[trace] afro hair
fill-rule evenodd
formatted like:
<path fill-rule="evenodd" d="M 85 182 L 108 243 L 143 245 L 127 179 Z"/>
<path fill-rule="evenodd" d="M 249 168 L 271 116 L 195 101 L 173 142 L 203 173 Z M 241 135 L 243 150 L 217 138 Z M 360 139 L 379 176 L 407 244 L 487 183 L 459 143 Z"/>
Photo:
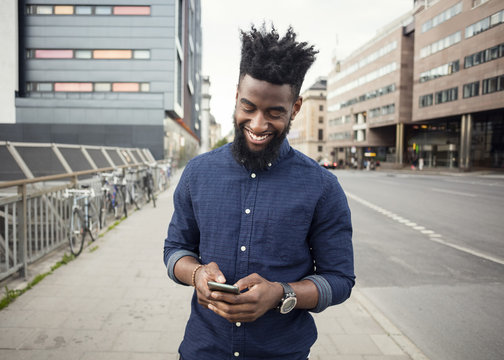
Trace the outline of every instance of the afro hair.
<path fill-rule="evenodd" d="M 241 35 L 242 45 L 240 67 L 240 80 L 247 74 L 258 80 L 266 81 L 274 84 L 281 85 L 286 84 L 291 85 L 294 99 L 298 97 L 306 73 L 315 60 L 315 56 L 318 52 L 313 45 L 309 45 L 305 42 L 296 42 L 297 35 L 290 26 L 282 39 L 272 24 L 271 32 L 267 31 L 264 23 L 259 31 L 252 25 L 249 32 L 245 32 L 241 29 Z"/>

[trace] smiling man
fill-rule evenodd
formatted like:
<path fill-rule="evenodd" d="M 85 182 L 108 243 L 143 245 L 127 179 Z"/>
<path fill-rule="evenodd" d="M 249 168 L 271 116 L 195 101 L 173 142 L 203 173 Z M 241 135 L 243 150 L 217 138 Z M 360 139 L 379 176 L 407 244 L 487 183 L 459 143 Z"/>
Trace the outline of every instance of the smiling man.
<path fill-rule="evenodd" d="M 349 297 L 355 280 L 353 265 L 352 232 L 350 213 L 345 195 L 334 175 L 303 154 L 291 148 L 286 138 L 291 124 L 303 103 L 299 95 L 305 74 L 314 61 L 316 51 L 305 42 L 298 42 L 292 28 L 281 38 L 273 27 L 270 32 L 263 27 L 259 30 L 253 27 L 249 32 L 242 32 L 242 53 L 234 116 L 235 136 L 233 143 L 194 158 L 186 166 L 174 195 L 174 212 L 165 241 L 164 258 L 169 277 L 177 283 L 195 287 L 190 316 L 179 352 L 183 360 L 260 359 L 306 360 L 318 334 L 310 312 L 321 312 L 329 306 L 342 303 Z M 209 281 L 234 285 L 238 288 L 239 294 L 210 290 Z"/>

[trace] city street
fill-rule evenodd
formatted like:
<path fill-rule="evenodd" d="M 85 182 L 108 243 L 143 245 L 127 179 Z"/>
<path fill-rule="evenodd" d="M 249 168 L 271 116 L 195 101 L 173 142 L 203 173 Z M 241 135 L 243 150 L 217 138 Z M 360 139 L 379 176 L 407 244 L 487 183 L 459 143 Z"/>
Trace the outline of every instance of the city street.
<path fill-rule="evenodd" d="M 353 218 L 357 283 L 362 292 L 407 336 L 431 359 L 453 360 L 504 359 L 504 314 L 502 310 L 504 295 L 504 225 L 503 221 L 504 175 L 452 174 L 427 174 L 410 172 L 359 171 L 336 170 L 336 174 L 348 196 Z"/>

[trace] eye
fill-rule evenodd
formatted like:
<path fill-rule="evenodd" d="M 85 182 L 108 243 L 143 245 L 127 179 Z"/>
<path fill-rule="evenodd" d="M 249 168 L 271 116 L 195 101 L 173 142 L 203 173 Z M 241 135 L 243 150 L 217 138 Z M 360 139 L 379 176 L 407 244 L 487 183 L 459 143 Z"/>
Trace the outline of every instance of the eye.
<path fill-rule="evenodd" d="M 273 110 L 275 111 L 270 111 L 269 114 L 270 118 L 275 119 L 280 119 L 282 115 L 282 113 L 283 112 L 279 111 Z"/>
<path fill-rule="evenodd" d="M 255 108 L 251 107 L 247 107 L 243 106 L 241 107 L 242 111 L 244 111 L 246 113 L 253 113 L 255 110 Z"/>

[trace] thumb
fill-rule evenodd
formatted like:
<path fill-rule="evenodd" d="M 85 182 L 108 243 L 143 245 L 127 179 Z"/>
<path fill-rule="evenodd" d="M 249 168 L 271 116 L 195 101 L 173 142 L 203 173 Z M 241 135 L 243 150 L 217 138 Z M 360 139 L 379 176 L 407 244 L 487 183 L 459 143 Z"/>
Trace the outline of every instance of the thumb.
<path fill-rule="evenodd" d="M 239 287 L 240 291 L 244 290 L 245 289 L 250 289 L 255 285 L 259 283 L 264 279 L 259 276 L 260 275 L 255 274 L 251 274 L 239 280 L 234 284 Z"/>

